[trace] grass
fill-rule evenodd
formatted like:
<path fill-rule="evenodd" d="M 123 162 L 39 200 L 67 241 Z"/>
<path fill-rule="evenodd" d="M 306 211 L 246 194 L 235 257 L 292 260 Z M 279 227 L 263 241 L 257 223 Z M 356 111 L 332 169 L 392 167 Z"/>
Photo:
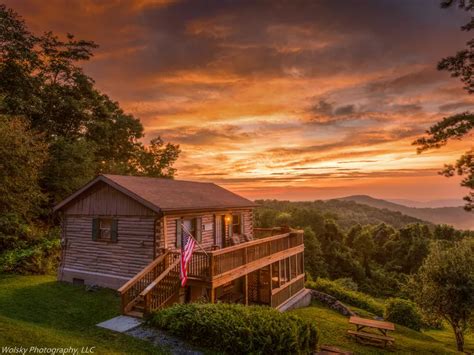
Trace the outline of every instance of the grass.
<path fill-rule="evenodd" d="M 166 349 L 159 349 L 147 342 L 130 337 L 126 335 L 98 328 L 94 325 L 119 314 L 119 299 L 112 290 L 86 292 L 83 287 L 55 282 L 54 276 L 22 276 L 0 275 L 0 346 L 25 347 L 71 347 L 78 348 L 95 347 L 94 354 L 143 354 L 164 353 Z M 317 302 L 311 306 L 291 311 L 302 318 L 315 320 L 318 326 L 321 344 L 333 345 L 360 354 L 408 353 L 437 354 L 456 353 L 453 334 L 450 329 L 425 331 L 420 333 L 398 325 L 392 334 L 396 339 L 394 352 L 359 344 L 346 336 L 346 332 L 350 327 L 347 318 Z M 466 334 L 466 351 L 474 352 L 474 334 Z M 353 307 L 362 316 L 370 318 L 373 314 Z"/>
<path fill-rule="evenodd" d="M 315 302 L 309 307 L 293 310 L 291 312 L 303 318 L 315 320 L 319 330 L 320 338 L 320 344 L 331 345 L 360 354 L 381 354 L 390 353 L 409 354 L 413 353 L 428 354 L 443 354 L 456 353 L 456 348 L 453 334 L 450 329 L 434 330 L 418 332 L 396 324 L 396 330 L 389 335 L 395 337 L 395 347 L 391 350 L 387 350 L 365 345 L 359 344 L 354 340 L 346 335 L 347 330 L 354 328 L 348 324 L 348 318 L 343 316 L 319 303 Z M 474 351 L 474 337 L 472 333 L 466 335 L 465 351 Z M 353 307 L 351 308 L 357 312 L 362 316 L 370 318 L 374 315 L 370 313 Z"/>
<path fill-rule="evenodd" d="M 0 346 L 25 347 L 69 347 L 78 348 L 80 353 L 81 348 L 94 347 L 94 354 L 138 354 L 165 353 L 164 349 L 159 349 L 147 342 L 133 338 L 129 336 L 96 327 L 95 324 L 119 315 L 119 299 L 113 291 L 105 289 L 93 292 L 88 292 L 82 287 L 56 282 L 54 276 L 26 276 L 0 275 Z"/>

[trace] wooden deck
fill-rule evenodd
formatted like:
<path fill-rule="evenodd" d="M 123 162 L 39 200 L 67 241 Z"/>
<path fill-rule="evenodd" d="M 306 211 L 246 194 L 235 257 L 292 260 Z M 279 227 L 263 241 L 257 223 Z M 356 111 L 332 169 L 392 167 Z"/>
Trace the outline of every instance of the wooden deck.
<path fill-rule="evenodd" d="M 291 231 L 269 236 L 218 250 L 203 252 L 196 249 L 188 266 L 188 284 L 203 286 L 211 291 L 210 301 L 215 302 L 215 289 L 243 277 L 245 281 L 244 303 L 249 304 L 249 283 L 256 283 L 260 291 L 265 293 L 264 303 L 276 307 L 286 301 L 304 288 L 304 276 L 303 259 L 304 243 L 302 231 Z M 119 289 L 122 297 L 122 310 L 124 314 L 138 304 L 142 304 L 145 312 L 162 307 L 171 297 L 176 290 L 176 282 L 169 273 L 172 272 L 174 278 L 178 278 L 179 268 L 176 263 L 179 258 L 180 253 L 175 251 L 163 250 L 163 254 L 150 264 L 132 279 Z M 287 264 L 284 269 L 286 274 L 282 275 L 282 265 L 285 259 Z M 250 274 L 254 276 L 250 281 Z M 259 275 L 253 275 L 258 271 Z"/>
<path fill-rule="evenodd" d="M 268 237 L 213 251 L 207 252 L 207 256 L 203 251 L 195 251 L 190 262 L 188 272 L 191 281 L 202 281 L 207 282 L 213 287 L 217 287 L 251 272 L 266 266 L 274 262 L 304 252 L 303 236 L 303 232 L 289 232 Z"/>

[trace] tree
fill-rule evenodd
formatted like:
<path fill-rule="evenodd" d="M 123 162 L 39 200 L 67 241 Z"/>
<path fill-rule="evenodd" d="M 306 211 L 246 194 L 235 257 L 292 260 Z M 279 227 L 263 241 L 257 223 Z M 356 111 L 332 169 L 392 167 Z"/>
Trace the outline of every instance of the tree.
<path fill-rule="evenodd" d="M 304 254 L 305 271 L 309 273 L 313 278 L 322 277 L 327 277 L 327 266 L 324 260 L 323 255 L 321 249 L 321 245 L 314 232 L 309 226 L 304 229 L 304 241 L 305 245 Z"/>
<path fill-rule="evenodd" d="M 474 127 L 474 113 L 470 112 L 463 112 L 443 119 L 431 127 L 427 132 L 427 137 L 422 137 L 416 140 L 413 144 L 418 145 L 418 153 L 435 148 L 439 148 L 447 144 L 450 139 L 461 139 L 469 134 Z M 442 59 L 438 64 L 438 70 L 445 70 L 451 73 L 451 76 L 459 78 L 464 85 L 464 89 L 470 94 L 474 93 L 474 81 L 472 76 L 474 71 L 474 38 L 467 42 L 465 49 L 460 51 L 455 55 Z M 459 158 L 455 164 L 447 164 L 441 173 L 447 177 L 451 177 L 456 174 L 464 177 L 461 182 L 461 186 L 471 189 L 465 197 L 465 210 L 470 211 L 474 210 L 474 149 L 471 149 Z M 471 12 L 474 8 L 474 0 L 441 0 L 441 8 L 447 8 L 457 3 L 460 9 Z M 464 31 L 471 31 L 474 27 L 474 17 L 469 22 L 460 28 Z"/>
<path fill-rule="evenodd" d="M 180 153 L 179 145 L 175 145 L 170 143 L 165 144 L 161 138 L 162 137 L 157 137 L 152 139 L 148 147 L 141 147 L 138 153 L 137 161 L 132 165 L 133 175 L 144 175 L 154 177 L 165 177 L 172 178 L 177 170 L 172 166 L 178 158 Z"/>
<path fill-rule="evenodd" d="M 41 213 L 39 206 L 46 199 L 40 188 L 39 181 L 43 165 L 47 157 L 47 145 L 42 134 L 30 129 L 28 124 L 24 119 L 0 116 L 0 236 L 0 253 L 6 250 L 22 247 L 31 237 L 30 221 Z"/>
<path fill-rule="evenodd" d="M 431 237 L 431 233 L 426 225 L 412 224 L 398 230 L 399 232 L 391 236 L 389 240 L 384 246 L 384 251 L 387 258 L 386 269 L 401 272 L 408 274 L 415 273 L 419 268 L 424 258 L 428 255 L 429 249 L 429 245 Z"/>
<path fill-rule="evenodd" d="M 42 134 L 29 129 L 28 123 L 23 119 L 0 116 L 0 206 L 0 216 L 13 215 L 23 220 L 29 220 L 37 215 L 39 211 L 37 207 L 44 197 L 39 185 L 39 181 L 43 165 L 47 157 L 47 145 Z"/>
<path fill-rule="evenodd" d="M 437 315 L 445 319 L 451 326 L 455 335 L 458 351 L 464 351 L 464 335 L 470 320 L 474 315 L 474 242 L 468 239 L 456 243 L 451 247 L 438 243 L 434 243 L 428 256 L 424 261 L 419 271 L 410 281 L 410 285 L 415 302 L 427 313 Z"/>
<path fill-rule="evenodd" d="M 152 139 L 150 146 L 145 146 L 141 141 L 144 137 L 144 128 L 139 119 L 123 111 L 117 103 L 95 88 L 94 80 L 84 73 L 79 63 L 90 59 L 97 45 L 93 41 L 79 40 L 69 33 L 63 40 L 50 31 L 39 37 L 30 32 L 22 19 L 14 11 L 0 4 L 0 114 L 23 116 L 32 128 L 42 133 L 49 146 L 49 160 L 43 173 L 42 186 L 50 195 L 48 200 L 53 203 L 66 196 L 95 174 L 102 173 L 114 173 L 118 174 L 173 177 L 176 171 L 173 166 L 180 153 L 179 146 L 165 142 L 159 137 Z"/>
<path fill-rule="evenodd" d="M 356 252 L 359 257 L 361 262 L 364 267 L 365 271 L 367 277 L 371 277 L 370 263 L 370 259 L 375 251 L 375 244 L 372 236 L 367 229 L 362 229 L 355 237 L 353 241 L 353 246 Z"/>
<path fill-rule="evenodd" d="M 48 193 L 50 199 L 49 204 L 53 205 L 59 202 L 74 192 L 88 181 L 92 179 L 96 173 L 95 152 L 95 145 L 87 140 L 70 140 L 60 137 L 52 145 L 49 150 L 50 156 L 46 163 L 42 179 L 42 185 Z"/>

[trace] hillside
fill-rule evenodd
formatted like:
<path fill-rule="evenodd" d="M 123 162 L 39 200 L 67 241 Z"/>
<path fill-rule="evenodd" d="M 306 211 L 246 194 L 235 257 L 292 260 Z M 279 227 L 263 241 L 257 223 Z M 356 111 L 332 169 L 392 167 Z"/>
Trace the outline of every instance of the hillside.
<path fill-rule="evenodd" d="M 260 227 L 269 227 L 273 225 L 274 220 L 271 215 L 275 215 L 279 212 L 292 211 L 295 219 L 302 222 L 297 224 L 305 225 L 312 219 L 332 219 L 336 221 L 339 226 L 346 230 L 357 224 L 366 225 L 368 224 L 375 225 L 382 223 L 389 224 L 396 228 L 401 228 L 408 224 L 415 223 L 421 223 L 430 224 L 430 223 L 415 217 L 409 216 L 396 211 L 390 211 L 367 205 L 362 205 L 356 202 L 347 200 L 311 201 L 294 202 L 273 200 L 257 200 L 256 203 L 260 205 L 256 212 L 257 225 Z"/>
<path fill-rule="evenodd" d="M 467 212 L 461 207 L 420 208 L 410 207 L 380 199 L 376 199 L 365 195 L 355 195 L 337 199 L 340 201 L 351 201 L 373 207 L 401 213 L 405 215 L 427 221 L 436 224 L 448 224 L 453 226 L 458 229 L 474 229 L 474 214 Z"/>

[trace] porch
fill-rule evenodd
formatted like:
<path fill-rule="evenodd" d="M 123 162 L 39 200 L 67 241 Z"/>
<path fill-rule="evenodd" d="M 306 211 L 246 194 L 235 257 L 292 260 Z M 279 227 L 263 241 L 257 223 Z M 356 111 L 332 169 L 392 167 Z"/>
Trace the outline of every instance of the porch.
<path fill-rule="evenodd" d="M 303 253 L 304 249 L 303 232 L 298 230 L 264 229 L 255 229 L 254 233 L 257 237 L 263 235 L 264 237 L 221 249 L 204 252 L 196 249 L 188 266 L 188 283 L 186 289 L 180 288 L 179 271 L 180 252 L 163 250 L 161 255 L 119 289 L 122 299 L 122 312 L 126 314 L 132 312 L 145 314 L 174 303 L 191 302 L 201 298 L 213 303 L 217 301 L 250 304 L 265 304 L 276 308 L 304 288 L 304 266 Z"/>

